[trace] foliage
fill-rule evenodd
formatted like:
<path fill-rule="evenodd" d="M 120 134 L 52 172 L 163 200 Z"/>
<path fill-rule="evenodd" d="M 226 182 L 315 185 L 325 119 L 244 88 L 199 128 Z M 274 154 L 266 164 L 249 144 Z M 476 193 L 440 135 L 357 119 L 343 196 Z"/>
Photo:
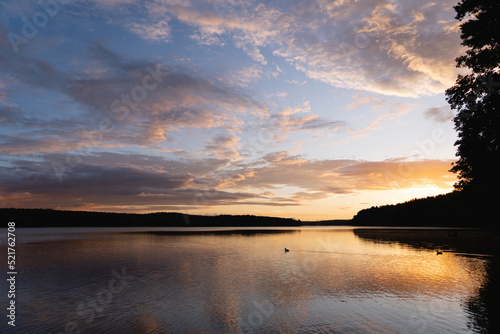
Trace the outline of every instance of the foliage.
<path fill-rule="evenodd" d="M 377 207 L 373 207 L 362 210 L 355 215 L 352 222 L 356 226 L 418 226 L 435 227 L 439 226 L 444 227 L 494 227 L 497 219 L 497 215 L 493 215 L 487 210 L 483 210 L 477 209 L 483 207 L 483 199 L 477 196 L 473 196 L 468 192 L 456 191 L 451 193 L 447 194 L 417 199 L 394 205 L 388 205 Z"/>
<path fill-rule="evenodd" d="M 461 20 L 468 19 L 460 25 L 461 31 L 462 44 L 468 48 L 465 55 L 460 56 L 456 59 L 457 67 L 467 68 L 471 71 L 465 75 L 459 75 L 455 85 L 446 91 L 447 99 L 452 108 L 457 111 L 454 121 L 459 138 L 456 143 L 458 160 L 450 171 L 458 174 L 459 181 L 454 185 L 458 189 L 467 189 L 476 193 L 491 192 L 498 188 L 499 182 L 496 176 L 496 164 L 500 156 L 499 146 L 500 114 L 500 75 L 499 71 L 500 59 L 500 0 L 462 0 L 455 8 L 457 14 L 456 19 Z"/>
<path fill-rule="evenodd" d="M 16 222 L 16 226 L 29 227 L 195 227 L 218 226 L 298 226 L 303 224 L 295 219 L 244 215 L 233 216 L 229 215 L 211 216 L 191 215 L 176 213 L 127 214 L 121 213 L 85 212 L 87 211 L 63 211 L 48 209 L 26 209 L 0 208 L 0 219 L 5 222 L 12 221 Z"/>

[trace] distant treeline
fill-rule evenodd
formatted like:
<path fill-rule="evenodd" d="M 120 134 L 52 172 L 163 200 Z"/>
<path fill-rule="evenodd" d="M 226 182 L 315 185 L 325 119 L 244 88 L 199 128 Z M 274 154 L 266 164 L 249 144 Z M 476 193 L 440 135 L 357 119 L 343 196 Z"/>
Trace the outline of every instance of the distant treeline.
<path fill-rule="evenodd" d="M 212 216 L 192 215 L 177 213 L 159 213 L 143 214 L 109 213 L 78 211 L 65 211 L 49 209 L 24 209 L 4 208 L 0 210 L 1 225 L 6 226 L 9 221 L 16 222 L 16 227 L 196 227 L 215 226 L 219 227 L 234 226 L 260 226 L 264 227 L 275 226 L 327 225 L 339 225 L 346 222 L 344 221 L 302 222 L 296 219 L 246 215 L 224 215 Z"/>
<path fill-rule="evenodd" d="M 141 214 L 111 213 L 76 211 L 64 211 L 48 209 L 0 209 L 0 216 L 4 222 L 9 221 L 14 221 L 18 227 L 143 227 L 182 227 L 191 226 L 195 227 L 208 226 L 296 226 L 300 224 L 298 220 L 290 219 L 251 216 L 209 216 L 189 215 L 178 213 L 161 213 Z"/>
<path fill-rule="evenodd" d="M 454 191 L 452 193 L 425 198 L 417 199 L 394 205 L 386 205 L 362 210 L 355 215 L 352 221 L 353 225 L 360 226 L 425 226 L 429 227 L 436 226 L 461 227 L 496 227 L 498 224 L 498 215 L 493 212 L 494 205 L 498 205 L 493 197 L 482 194 L 476 194 L 463 191 Z"/>
<path fill-rule="evenodd" d="M 212 216 L 192 215 L 177 213 L 157 213 L 143 214 L 109 213 L 78 211 L 65 211 L 49 209 L 18 209 L 8 208 L 0 209 L 0 221 L 3 227 L 10 221 L 15 221 L 17 226 L 32 227 L 199 227 L 260 226 L 264 227 L 281 226 L 332 226 L 336 225 L 369 226 L 438 227 L 491 227 L 499 231 L 498 215 L 495 211 L 495 207 L 498 203 L 498 196 L 462 191 L 455 191 L 448 194 L 412 200 L 404 203 L 369 208 L 360 211 L 350 220 L 307 221 L 302 221 L 290 218 L 283 218 L 247 215 L 224 215 Z"/>

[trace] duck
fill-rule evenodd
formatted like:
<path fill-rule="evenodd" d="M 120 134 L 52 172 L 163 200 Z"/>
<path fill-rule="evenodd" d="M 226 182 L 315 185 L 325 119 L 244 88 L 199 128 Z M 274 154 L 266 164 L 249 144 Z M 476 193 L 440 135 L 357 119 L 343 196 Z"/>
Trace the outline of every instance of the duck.
<path fill-rule="evenodd" d="M 284 249 L 285 252 L 289 252 L 289 249 L 285 248 Z"/>
<path fill-rule="evenodd" d="M 444 253 L 442 251 L 438 251 L 437 250 L 436 255 L 440 255 Z"/>

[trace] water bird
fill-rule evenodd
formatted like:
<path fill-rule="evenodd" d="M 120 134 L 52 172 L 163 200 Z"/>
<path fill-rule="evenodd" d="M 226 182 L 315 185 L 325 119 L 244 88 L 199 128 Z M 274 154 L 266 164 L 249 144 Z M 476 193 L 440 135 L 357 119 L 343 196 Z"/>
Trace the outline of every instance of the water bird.
<path fill-rule="evenodd" d="M 284 249 L 285 252 L 289 252 L 289 249 L 285 248 Z"/>
<path fill-rule="evenodd" d="M 440 255 L 444 253 L 442 251 L 438 251 L 437 250 L 436 255 Z"/>

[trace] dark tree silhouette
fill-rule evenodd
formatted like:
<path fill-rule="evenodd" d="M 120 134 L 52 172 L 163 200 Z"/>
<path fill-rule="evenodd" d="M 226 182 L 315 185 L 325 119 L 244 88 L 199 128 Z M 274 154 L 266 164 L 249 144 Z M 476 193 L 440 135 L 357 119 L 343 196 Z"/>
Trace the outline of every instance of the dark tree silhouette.
<path fill-rule="evenodd" d="M 498 169 L 498 161 L 500 157 L 499 144 L 500 114 L 500 0 L 463 0 L 454 7 L 457 14 L 456 19 L 464 21 L 461 25 L 461 31 L 462 45 L 467 47 L 466 54 L 456 58 L 457 67 L 467 68 L 471 71 L 465 75 L 459 75 L 455 85 L 446 91 L 447 100 L 451 106 L 457 113 L 454 119 L 455 127 L 458 133 L 457 150 L 458 161 L 454 163 L 451 171 L 457 173 L 459 181 L 454 185 L 457 190 L 466 190 L 474 194 L 490 194 L 498 191 L 499 186 Z"/>

